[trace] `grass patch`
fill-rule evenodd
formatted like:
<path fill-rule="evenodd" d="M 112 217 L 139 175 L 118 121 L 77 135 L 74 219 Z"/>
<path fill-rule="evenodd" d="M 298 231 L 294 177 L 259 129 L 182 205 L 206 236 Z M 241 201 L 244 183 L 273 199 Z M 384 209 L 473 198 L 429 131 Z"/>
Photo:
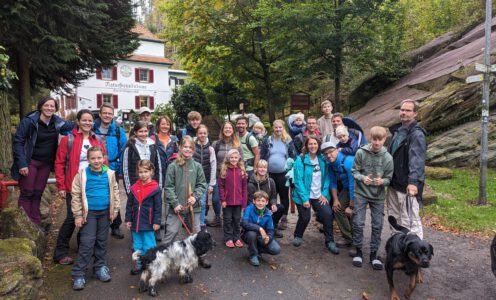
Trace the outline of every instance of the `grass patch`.
<path fill-rule="evenodd" d="M 436 204 L 432 204 L 424 207 L 424 211 L 426 219 L 432 218 L 436 227 L 457 233 L 476 233 L 483 236 L 492 237 L 496 231 L 496 170 L 488 170 L 487 183 L 487 193 L 488 205 L 484 206 L 473 205 L 474 200 L 478 199 L 479 193 L 479 169 L 454 169 L 453 178 L 446 180 L 441 180 L 427 179 L 426 182 L 434 191 L 438 195 L 438 200 Z"/>

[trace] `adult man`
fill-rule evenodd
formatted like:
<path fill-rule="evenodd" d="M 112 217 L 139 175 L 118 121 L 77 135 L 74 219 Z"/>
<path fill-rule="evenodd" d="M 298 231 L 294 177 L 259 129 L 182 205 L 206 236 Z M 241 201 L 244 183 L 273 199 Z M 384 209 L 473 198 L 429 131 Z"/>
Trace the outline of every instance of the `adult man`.
<path fill-rule="evenodd" d="M 301 155 L 304 146 L 305 138 L 310 135 L 315 135 L 313 136 L 321 137 L 320 136 L 317 123 L 317 118 L 313 116 L 308 116 L 307 119 L 306 131 L 295 136 L 294 142 L 296 150 L 299 156 L 300 153 Z"/>
<path fill-rule="evenodd" d="M 96 134 L 102 138 L 106 149 L 109 163 L 109 168 L 115 172 L 118 181 L 118 175 L 121 171 L 121 154 L 124 149 L 127 142 L 126 134 L 123 128 L 117 125 L 114 120 L 114 107 L 110 104 L 104 103 L 100 108 L 99 117 L 95 120 L 93 128 Z M 110 226 L 111 230 L 111 236 L 122 240 L 124 237 L 119 228 L 122 223 L 121 215 L 119 210 L 118 215 Z"/>
<path fill-rule="evenodd" d="M 144 106 L 140 108 L 138 112 L 139 118 L 139 120 L 144 122 L 148 124 L 149 134 L 149 136 L 153 136 L 155 134 L 156 130 L 155 126 L 152 124 L 151 119 L 151 111 L 148 107 Z M 134 131 L 132 130 L 131 129 L 130 136 L 134 134 Z"/>
<path fill-rule="evenodd" d="M 401 124 L 391 127 L 390 130 L 393 135 L 388 150 L 393 157 L 394 165 L 394 170 L 393 175 L 387 196 L 388 215 L 395 216 L 399 224 L 408 228 L 422 239 L 423 237 L 423 231 L 421 221 L 419 214 L 419 204 L 422 200 L 422 195 L 425 177 L 424 171 L 425 167 L 426 149 L 426 132 L 417 123 L 416 119 L 419 106 L 418 102 L 410 99 L 406 99 L 401 102 L 399 115 Z"/>
<path fill-rule="evenodd" d="M 337 148 L 335 143 L 331 142 L 324 142 L 321 147 L 323 153 L 330 164 L 330 171 L 331 181 L 330 185 L 333 202 L 332 207 L 339 228 L 342 234 L 344 241 L 337 241 L 336 244 L 339 247 L 349 247 L 352 243 L 352 235 L 351 218 L 353 211 L 354 189 L 354 178 L 351 171 L 353 164 L 354 156 L 342 154 Z"/>
<path fill-rule="evenodd" d="M 236 127 L 239 138 L 242 145 L 243 157 L 245 164 L 246 170 L 249 178 L 253 174 L 254 166 L 256 166 L 260 158 L 260 152 L 258 142 L 255 136 L 248 132 L 247 130 L 249 122 L 248 118 L 244 116 L 241 116 L 236 119 Z"/>

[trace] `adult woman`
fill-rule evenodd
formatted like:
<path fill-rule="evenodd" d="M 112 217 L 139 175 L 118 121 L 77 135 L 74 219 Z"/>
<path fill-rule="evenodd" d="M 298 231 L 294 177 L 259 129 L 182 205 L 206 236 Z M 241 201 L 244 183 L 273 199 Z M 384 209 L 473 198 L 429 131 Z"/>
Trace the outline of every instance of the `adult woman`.
<path fill-rule="evenodd" d="M 281 203 L 284 207 L 283 215 L 279 224 L 279 229 L 286 229 L 287 225 L 287 217 L 289 206 L 289 191 L 286 185 L 286 170 L 285 165 L 288 158 L 296 159 L 296 151 L 293 142 L 284 127 L 284 121 L 280 120 L 275 120 L 273 123 L 273 134 L 264 140 L 261 149 L 261 158 L 268 162 L 269 177 L 273 179 L 276 185 L 276 190 L 279 195 Z"/>
<path fill-rule="evenodd" d="M 84 109 L 77 112 L 77 127 L 67 136 L 61 139 L 56 155 L 55 166 L 55 171 L 56 181 L 60 196 L 66 200 L 67 213 L 66 218 L 59 231 L 58 237 L 53 259 L 60 264 L 70 264 L 74 261 L 68 256 L 69 250 L 69 242 L 75 228 L 75 222 L 71 207 L 72 195 L 71 197 L 72 186 L 72 182 L 79 169 L 85 169 L 88 165 L 87 150 L 93 146 L 99 146 L 104 151 L 105 165 L 108 165 L 104 144 L 97 137 L 92 130 L 93 126 L 93 116 L 89 110 Z"/>
<path fill-rule="evenodd" d="M 178 139 L 175 135 L 171 135 L 171 131 L 172 123 L 169 117 L 165 116 L 158 117 L 156 124 L 156 128 L 157 132 L 150 137 L 155 141 L 155 142 L 159 150 L 159 153 L 161 157 L 162 163 L 164 167 L 162 171 L 163 175 L 163 178 L 165 178 L 166 171 L 169 160 L 173 154 L 178 152 Z"/>
<path fill-rule="evenodd" d="M 221 225 L 221 221 L 220 216 L 221 211 L 220 198 L 218 184 L 218 180 L 220 176 L 220 171 L 226 155 L 231 149 L 237 149 L 242 156 L 241 142 L 238 137 L 235 133 L 233 124 L 227 121 L 221 126 L 221 128 L 219 136 L 219 140 L 215 141 L 212 146 L 215 151 L 217 163 L 217 173 L 216 171 L 217 183 L 213 189 L 212 204 L 214 209 L 215 217 L 212 222 L 206 222 L 208 226 L 213 227 L 217 227 Z"/>
<path fill-rule="evenodd" d="M 329 203 L 330 195 L 329 191 L 330 179 L 329 170 L 326 166 L 326 160 L 320 153 L 320 139 L 315 136 L 308 136 L 305 141 L 304 146 L 304 151 L 302 156 L 298 156 L 293 167 L 294 169 L 294 182 L 293 199 L 298 210 L 298 219 L 294 233 L 293 245 L 297 247 L 301 245 L 304 232 L 310 220 L 311 212 L 312 207 L 317 215 L 317 220 L 323 224 L 325 239 L 325 246 L 332 254 L 339 254 L 339 250 L 334 242 L 333 233 L 333 218 L 332 209 Z"/>
<path fill-rule="evenodd" d="M 45 97 L 38 102 L 36 111 L 29 114 L 20 122 L 15 135 L 13 143 L 13 155 L 14 160 L 11 172 L 13 178 L 19 181 L 20 195 L 18 202 L 19 207 L 22 207 L 28 216 L 34 224 L 40 225 L 41 221 L 40 208 L 41 198 L 54 162 L 58 143 L 58 135 L 67 133 L 71 131 L 76 123 L 66 121 L 54 114 L 58 109 L 58 104 L 54 98 L 50 97 Z"/>

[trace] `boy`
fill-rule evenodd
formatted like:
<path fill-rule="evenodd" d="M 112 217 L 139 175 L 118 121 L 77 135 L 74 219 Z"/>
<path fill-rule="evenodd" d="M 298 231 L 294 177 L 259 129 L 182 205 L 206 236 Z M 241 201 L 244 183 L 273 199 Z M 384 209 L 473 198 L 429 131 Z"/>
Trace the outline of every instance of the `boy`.
<path fill-rule="evenodd" d="M 374 270 L 382 270 L 382 264 L 377 255 L 380 246 L 383 223 L 385 194 L 385 187 L 389 185 L 393 175 L 393 158 L 383 146 L 387 136 L 387 132 L 385 128 L 379 126 L 375 126 L 370 129 L 371 143 L 363 146 L 356 153 L 352 169 L 353 176 L 355 180 L 355 188 L 353 226 L 353 243 L 356 248 L 356 253 L 352 263 L 354 267 L 361 267 L 363 258 L 362 248 L 363 238 L 363 230 L 365 223 L 366 208 L 368 203 L 371 213 L 371 224 L 372 229 L 370 247 L 370 262 Z M 353 208 L 353 204 L 350 201 L 350 207 Z"/>
<path fill-rule="evenodd" d="M 243 217 L 241 221 L 241 225 L 244 230 L 242 237 L 248 248 L 250 265 L 259 266 L 260 264 L 259 259 L 260 253 L 267 253 L 271 255 L 276 255 L 280 253 L 280 246 L 274 239 L 274 235 L 275 231 L 270 210 L 266 208 L 269 198 L 266 192 L 262 191 L 259 191 L 254 193 L 253 203 L 246 207 Z"/>
<path fill-rule="evenodd" d="M 201 123 L 202 119 L 202 117 L 200 113 L 196 111 L 192 111 L 187 114 L 187 121 L 188 123 L 185 128 L 184 128 L 178 132 L 177 136 L 180 142 L 182 138 L 183 137 L 187 135 L 188 135 L 193 138 L 196 137 L 196 133 L 198 128 Z"/>
<path fill-rule="evenodd" d="M 346 126 L 342 125 L 341 125 L 336 128 L 335 132 L 337 137 L 339 141 L 336 146 L 337 146 L 339 151 L 344 154 L 347 155 L 352 155 L 353 155 L 353 157 L 359 148 L 359 144 L 355 136 L 351 134 L 348 130 Z"/>
<path fill-rule="evenodd" d="M 332 115 L 333 108 L 332 104 L 330 100 L 326 100 L 321 103 L 321 110 L 323 114 L 323 116 L 318 119 L 318 129 L 322 137 L 324 137 L 329 134 L 333 133 L 334 129 L 332 125 L 332 119 L 333 113 Z"/>

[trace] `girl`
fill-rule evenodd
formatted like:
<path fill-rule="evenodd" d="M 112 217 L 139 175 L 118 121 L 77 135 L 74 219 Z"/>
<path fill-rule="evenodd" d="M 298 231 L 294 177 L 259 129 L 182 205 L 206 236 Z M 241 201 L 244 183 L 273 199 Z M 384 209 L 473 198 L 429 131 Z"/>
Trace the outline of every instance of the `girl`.
<path fill-rule="evenodd" d="M 247 174 L 239 151 L 235 149 L 231 149 L 227 154 L 222 165 L 219 181 L 219 190 L 223 211 L 223 221 L 224 241 L 226 246 L 230 248 L 239 247 L 243 247 L 243 243 L 240 239 L 240 226 L 241 210 L 246 207 L 247 193 Z"/>
<path fill-rule="evenodd" d="M 64 265 L 70 264 L 74 261 L 69 256 L 69 242 L 75 228 L 75 222 L 71 206 L 72 198 L 71 193 L 73 180 L 78 170 L 85 169 L 88 165 L 88 160 L 87 151 L 92 146 L 100 146 L 104 153 L 104 164 L 108 165 L 105 148 L 103 144 L 92 131 L 93 125 L 93 116 L 89 110 L 83 109 L 78 112 L 76 117 L 78 127 L 73 130 L 69 135 L 61 139 L 56 155 L 55 168 L 56 183 L 58 188 L 60 197 L 66 200 L 66 205 L 67 211 L 66 218 L 60 228 L 54 253 L 54 261 Z"/>
<path fill-rule="evenodd" d="M 197 130 L 197 134 L 195 140 L 195 152 L 193 156 L 194 160 L 202 166 L 206 180 L 208 186 L 207 187 L 206 193 L 204 193 L 200 200 L 200 226 L 205 226 L 205 216 L 207 213 L 206 204 L 207 194 L 212 194 L 213 188 L 216 184 L 216 169 L 217 163 L 216 159 L 215 152 L 208 139 L 208 129 L 205 125 L 201 124 Z"/>
<path fill-rule="evenodd" d="M 158 182 L 159 186 L 163 187 L 163 181 L 162 172 L 164 163 L 161 158 L 156 144 L 152 139 L 148 137 L 149 131 L 147 122 L 138 121 L 133 128 L 134 134 L 129 140 L 123 154 L 123 172 L 124 184 L 126 192 L 129 195 L 131 191 L 131 185 L 138 180 L 137 167 L 138 161 L 145 159 L 149 160 L 153 163 L 156 170 L 154 173 L 154 180 Z"/>
<path fill-rule="evenodd" d="M 58 111 L 58 103 L 53 97 L 45 97 L 40 100 L 37 105 L 37 111 L 31 113 L 21 120 L 14 137 L 12 148 L 14 161 L 11 170 L 12 179 L 18 180 L 20 189 L 20 194 L 18 202 L 18 206 L 24 209 L 27 215 L 35 225 L 41 225 L 40 203 L 42 195 L 46 185 L 52 167 L 55 160 L 55 153 L 57 152 L 58 138 L 59 134 L 65 134 L 73 129 L 76 123 L 72 122 L 66 121 L 54 114 Z"/>
<path fill-rule="evenodd" d="M 305 141 L 303 155 L 297 157 L 294 166 L 294 182 L 293 199 L 298 210 L 298 219 L 294 233 L 293 246 L 298 247 L 301 245 L 304 232 L 310 220 L 311 212 L 312 207 L 316 213 L 317 220 L 323 224 L 326 248 L 333 254 L 339 254 L 339 251 L 334 241 L 333 234 L 333 218 L 332 209 L 329 203 L 330 195 L 329 191 L 330 181 L 330 174 L 324 158 L 320 153 L 320 139 L 315 136 L 308 136 Z"/>
<path fill-rule="evenodd" d="M 217 163 L 216 177 L 218 182 L 220 176 L 220 172 L 225 158 L 229 150 L 233 149 L 237 149 L 242 154 L 240 138 L 235 134 L 234 127 L 231 123 L 226 121 L 221 127 L 219 136 L 219 140 L 215 141 L 212 146 L 215 150 Z M 215 219 L 211 222 L 207 222 L 207 226 L 216 227 L 221 226 L 221 221 L 220 217 L 221 209 L 220 201 L 219 188 L 216 184 L 213 191 L 212 202 L 215 214 Z"/>
<path fill-rule="evenodd" d="M 98 146 L 93 146 L 87 150 L 87 156 L 90 166 L 79 170 L 74 179 L 72 186 L 72 203 L 71 201 L 72 210 L 75 220 L 75 226 L 80 229 L 80 240 L 77 260 L 72 270 L 73 284 L 73 290 L 83 290 L 85 283 L 85 273 L 90 263 L 91 258 L 94 257 L 93 267 L 95 271 L 95 275 L 101 282 L 107 282 L 111 280 L 106 262 L 107 244 L 108 231 L 112 220 L 116 218 L 120 207 L 120 203 L 118 185 L 114 172 L 104 165 L 104 154 L 102 149 Z"/>
<path fill-rule="evenodd" d="M 137 162 L 136 166 L 136 170 L 139 180 L 131 186 L 126 207 L 126 213 L 125 220 L 127 228 L 131 231 L 133 246 L 133 251 L 139 251 L 142 256 L 150 249 L 156 246 L 155 236 L 154 231 L 157 231 L 160 227 L 162 204 L 161 190 L 158 183 L 153 178 L 156 169 L 150 160 L 145 159 Z M 131 271 L 132 276 L 138 274 L 141 269 L 141 264 L 139 259 Z"/>
<path fill-rule="evenodd" d="M 192 207 L 194 212 L 194 220 L 195 228 L 190 228 L 191 232 L 200 230 L 200 224 L 199 220 L 200 214 L 200 205 L 199 201 L 206 191 L 206 181 L 202 166 L 193 159 L 193 155 L 195 152 L 195 144 L 190 136 L 184 136 L 181 141 L 178 157 L 169 165 L 167 172 L 165 190 L 167 205 L 169 210 L 166 223 L 166 233 L 162 244 L 172 243 L 175 239 L 181 226 L 181 221 L 180 217 L 190 216 L 190 207 Z"/>
<path fill-rule="evenodd" d="M 273 123 L 273 134 L 266 139 L 262 145 L 261 150 L 261 159 L 268 160 L 268 169 L 269 175 L 274 181 L 276 185 L 276 190 L 279 195 L 281 203 L 284 207 L 283 215 L 279 224 L 278 229 L 283 230 L 287 228 L 287 217 L 289 206 L 289 191 L 286 185 L 286 170 L 285 165 L 288 158 L 296 159 L 296 152 L 294 144 L 289 135 L 284 128 L 284 121 L 280 120 L 275 120 Z"/>
<path fill-rule="evenodd" d="M 278 223 L 282 215 L 284 210 L 284 206 L 280 204 L 277 204 L 277 195 L 276 186 L 274 180 L 268 176 L 268 163 L 264 160 L 260 160 L 255 167 L 255 171 L 253 175 L 249 178 L 247 187 L 248 193 L 248 204 L 253 203 L 253 200 L 255 192 L 262 191 L 266 192 L 269 197 L 267 205 L 268 210 L 271 212 L 275 228 L 277 228 Z M 276 229 L 275 234 L 276 238 L 282 238 L 283 235 Z"/>

